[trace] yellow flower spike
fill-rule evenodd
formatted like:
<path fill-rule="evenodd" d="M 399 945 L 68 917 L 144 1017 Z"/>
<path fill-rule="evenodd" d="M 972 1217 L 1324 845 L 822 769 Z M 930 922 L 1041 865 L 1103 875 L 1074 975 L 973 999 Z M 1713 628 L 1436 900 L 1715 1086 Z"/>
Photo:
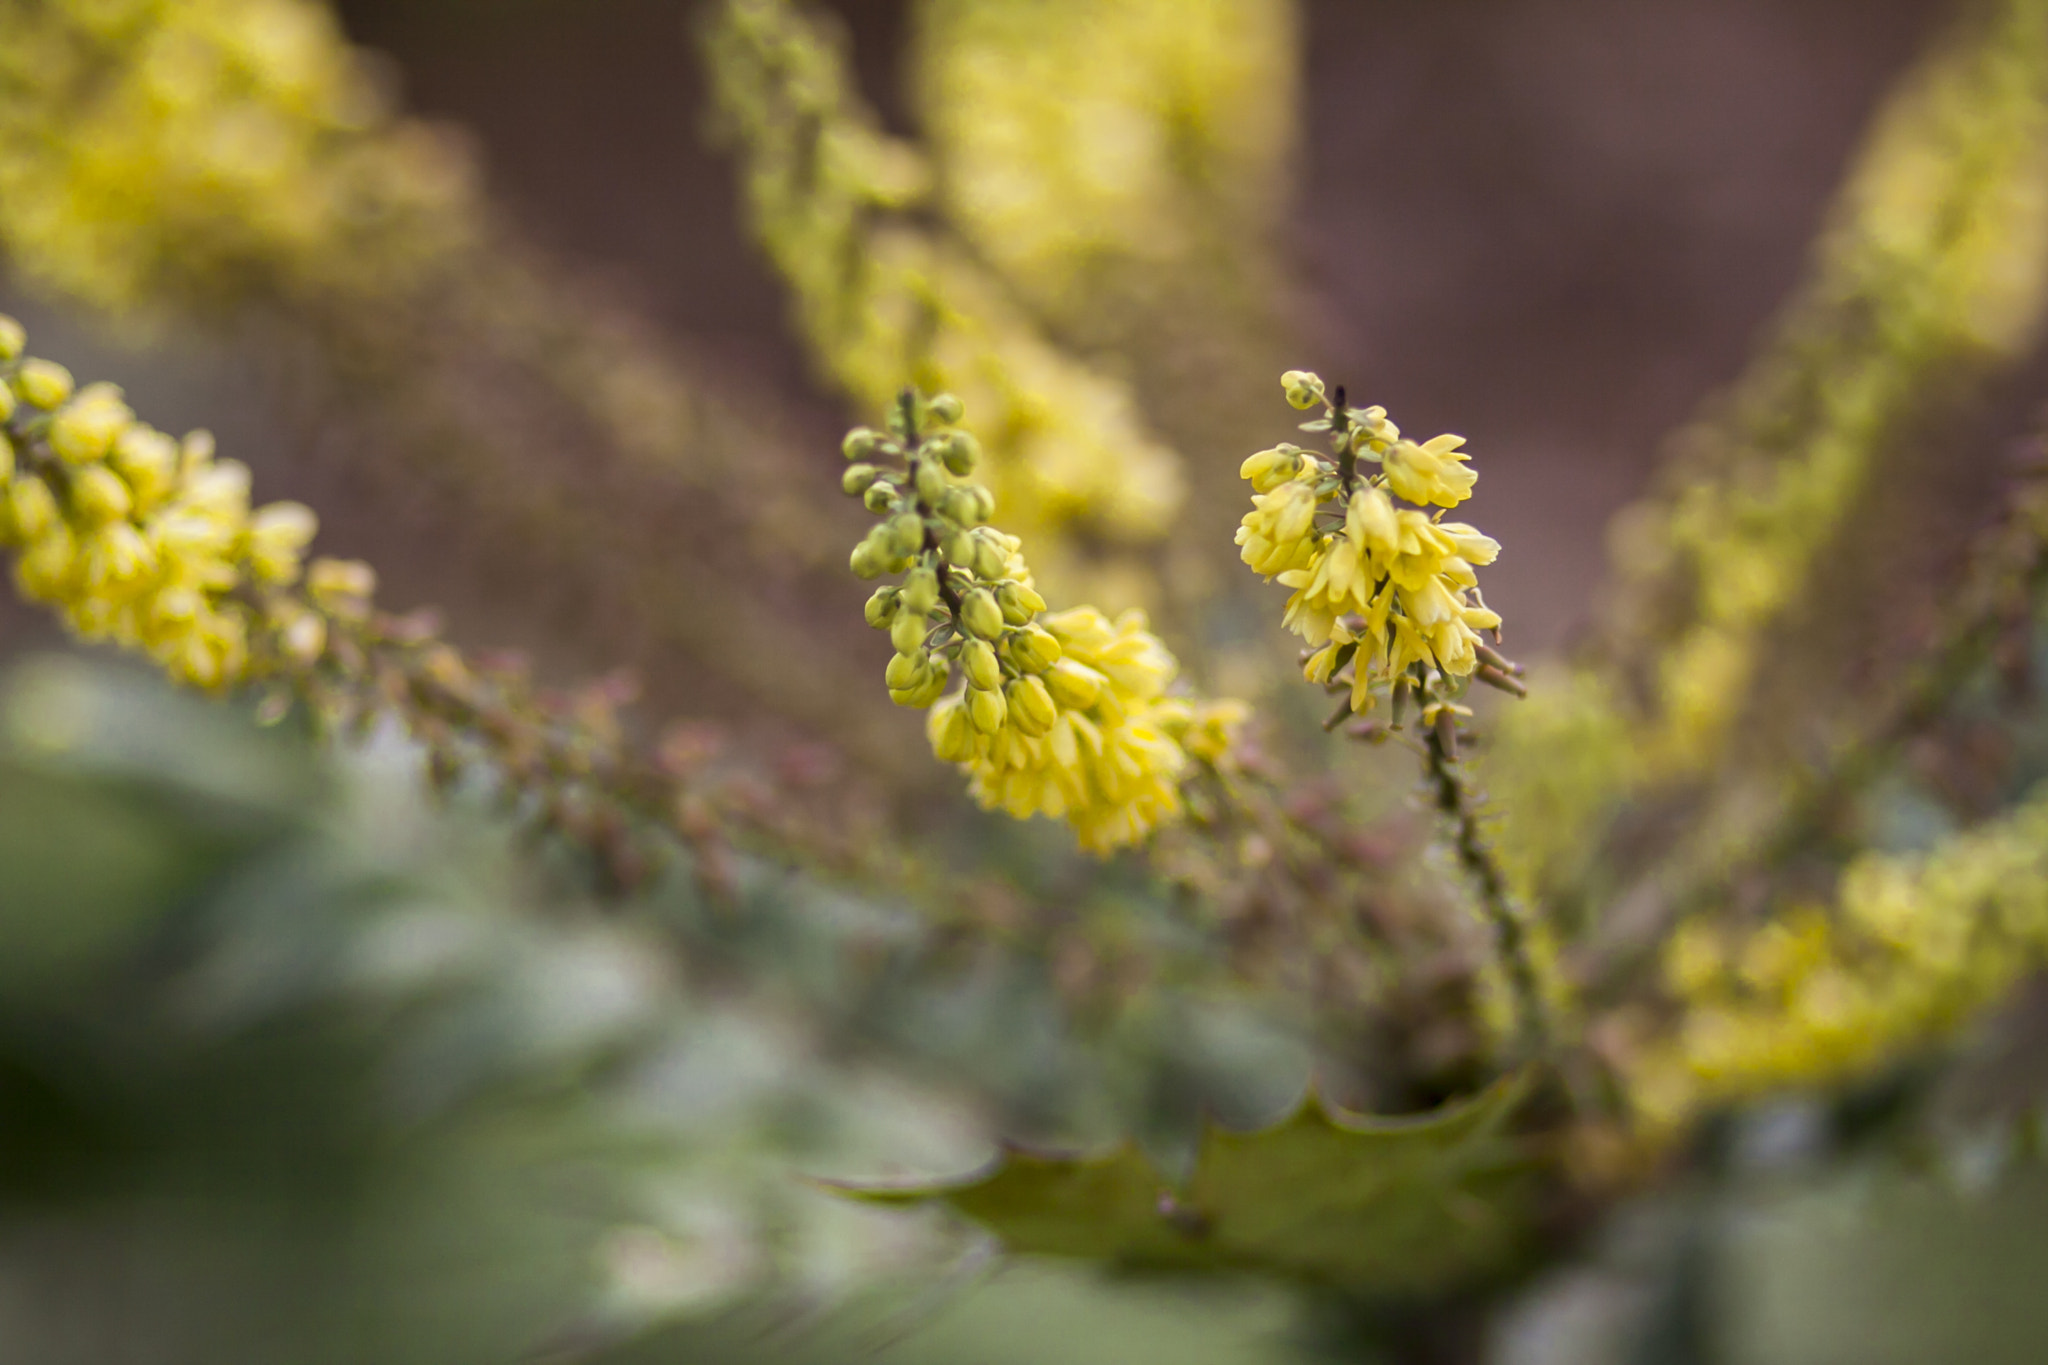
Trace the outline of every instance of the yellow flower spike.
<path fill-rule="evenodd" d="M 1283 623 L 1313 648 L 1303 670 L 1308 681 L 1336 690 L 1341 655 L 1351 646 L 1350 705 L 1360 713 L 1373 705 L 1374 688 L 1389 688 L 1419 665 L 1427 675 L 1413 680 L 1420 686 L 1455 694 L 1474 675 L 1506 690 L 1520 690 L 1507 671 L 1483 672 L 1480 631 L 1498 629 L 1502 621 L 1479 598 L 1476 568 L 1496 561 L 1499 544 L 1465 522 L 1437 523 L 1423 506 L 1454 506 L 1467 498 L 1476 480 L 1458 436 L 1441 436 L 1420 445 L 1404 440 L 1381 408 L 1353 409 L 1302 372 L 1290 372 L 1284 382 L 1292 402 L 1308 395 L 1325 406 L 1325 416 L 1307 427 L 1330 434 L 1331 455 L 1280 448 L 1252 456 L 1242 471 L 1259 482 L 1279 480 L 1288 467 L 1281 454 L 1294 454 L 1302 464 L 1291 475 L 1255 497 L 1236 537 L 1244 559 L 1254 570 L 1292 590 Z M 1359 459 L 1361 452 L 1382 463 L 1381 473 Z"/>
<path fill-rule="evenodd" d="M 919 404 L 906 394 L 891 422 L 892 443 L 860 441 L 862 451 L 903 461 L 903 469 L 878 476 L 870 506 L 887 527 L 913 521 L 940 545 L 939 563 L 919 563 L 901 589 L 883 588 L 868 600 L 869 621 L 891 620 L 893 636 L 912 597 L 929 600 L 935 653 L 920 646 L 920 658 L 936 661 L 923 675 L 899 653 L 888 676 L 892 700 L 907 706 L 933 707 L 926 730 L 935 755 L 966 770 L 971 794 L 984 806 L 1024 818 L 1040 815 L 1068 820 L 1084 848 L 1103 853 L 1136 841 L 1181 812 L 1178 782 L 1189 758 L 1174 736 L 1188 732 L 1189 705 L 1162 697 L 1178 666 L 1138 612 L 1111 621 L 1091 607 L 1050 614 L 1035 588 L 1018 537 L 975 524 L 985 508 L 964 505 L 973 488 L 939 488 L 923 471 L 941 452 L 959 449 L 964 432 L 947 432 L 945 443 L 919 438 Z M 945 697 L 955 662 L 965 688 Z M 1204 743 L 1222 742 L 1206 730 Z"/>

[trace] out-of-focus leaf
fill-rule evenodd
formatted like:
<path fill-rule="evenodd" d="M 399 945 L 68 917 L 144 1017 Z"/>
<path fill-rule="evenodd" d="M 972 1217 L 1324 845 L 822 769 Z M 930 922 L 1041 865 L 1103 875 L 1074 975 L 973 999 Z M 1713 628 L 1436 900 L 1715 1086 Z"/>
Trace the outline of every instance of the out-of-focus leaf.
<path fill-rule="evenodd" d="M 1530 1088 L 1527 1074 L 1518 1072 L 1472 1098 L 1416 1118 L 1372 1118 L 1335 1109 L 1313 1091 L 1281 1123 L 1253 1133 L 1231 1133 L 1211 1125 L 1203 1134 L 1192 1179 L 1177 1189 L 1133 1143 L 1094 1157 L 1063 1157 L 1008 1150 L 987 1171 L 959 1182 L 893 1187 L 842 1187 L 853 1198 L 901 1206 L 940 1201 L 991 1230 L 1014 1252 L 1095 1259 L 1130 1268 L 1263 1271 L 1310 1281 L 1385 1292 L 1425 1290 L 1502 1263 L 1515 1249 L 1527 1162 L 1506 1124 Z"/>

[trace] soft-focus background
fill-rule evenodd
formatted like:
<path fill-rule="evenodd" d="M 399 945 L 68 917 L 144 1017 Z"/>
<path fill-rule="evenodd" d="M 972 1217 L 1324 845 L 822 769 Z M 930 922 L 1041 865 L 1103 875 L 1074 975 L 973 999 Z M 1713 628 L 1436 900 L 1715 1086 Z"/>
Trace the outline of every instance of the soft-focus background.
<path fill-rule="evenodd" d="M 1126 1281 L 1047 1262 L 1004 1264 L 966 1228 L 848 1205 L 808 1178 L 959 1174 L 1005 1137 L 1088 1145 L 1134 1131 L 1172 1163 L 1203 1112 L 1246 1126 L 1279 1115 L 1309 1076 L 1311 1049 L 1285 1013 L 1208 986 L 1076 1019 L 1071 986 L 1101 963 L 938 941 L 898 909 L 750 867 L 743 913 L 662 884 L 629 913 L 596 903 L 570 867 L 522 862 L 480 800 L 430 801 L 393 733 L 330 756 L 72 646 L 33 608 L 0 606 L 0 650 L 11 664 L 0 742 L 0 1363 L 377 1361 L 1227 1362 L 1496 1360 L 1507 1365 L 1803 1365 L 2040 1360 L 2048 1350 L 2048 1182 L 1992 1150 L 1946 1174 L 1842 1154 L 1799 1098 L 1731 1117 L 1700 1168 L 1593 1225 L 1556 1229 L 1556 1256 L 1457 1339 L 1386 1332 L 1378 1307 L 1255 1281 Z M 436 122 L 490 205 L 483 234 L 507 270 L 366 320 L 343 287 L 251 273 L 170 281 L 139 322 L 0 258 L 0 303 L 79 374 L 113 378 L 164 429 L 210 426 L 269 496 L 318 508 L 324 549 L 376 563 L 386 603 L 440 607 L 458 644 L 527 650 L 552 680 L 630 669 L 650 716 L 710 721 L 784 772 L 857 779 L 912 828 L 1012 870 L 1048 902 L 1074 888 L 1148 907 L 1138 875 L 1091 882 L 1059 835 L 975 816 L 879 685 L 888 647 L 859 624 L 864 589 L 841 569 L 864 518 L 832 497 L 843 429 L 878 418 L 829 380 L 751 228 L 731 138 L 718 139 L 696 8 L 675 0 L 340 0 L 333 12 L 405 112 Z M 1272 376 L 1301 364 L 1390 409 L 1411 432 L 1465 434 L 1483 471 L 1472 513 L 1507 549 L 1485 585 L 1523 658 L 1553 658 L 1602 631 L 1611 517 L 1650 490 L 1677 434 L 1736 382 L 1808 275 L 1832 205 L 1884 102 L 1959 9 L 1931 0 L 1319 0 L 1275 6 L 1242 119 L 1272 125 L 1251 150 L 1197 146 L 1173 209 L 1193 224 L 1174 250 L 1105 252 L 1058 279 L 993 230 L 979 248 L 1067 353 L 1128 385 L 1181 462 L 1189 500 L 1158 537 L 1077 531 L 1071 581 L 1147 604 L 1199 683 L 1250 698 L 1305 734 L 1275 602 L 1234 560 L 1242 456 L 1290 432 Z M 1955 530 L 1870 553 L 1901 581 L 1873 622 L 1937 618 L 1967 529 L 2041 393 L 2041 356 L 2025 343 L 1923 444 L 1931 491 L 1910 524 Z M 890 134 L 971 149 L 973 132 L 933 124 L 943 26 L 975 6 L 838 3 L 860 89 Z M 704 463 L 684 475 L 625 450 L 677 411 L 656 384 L 590 415 L 590 345 L 687 375 Z M 2011 1065 L 1986 1082 L 2030 1103 L 2039 1024 L 2024 1010 L 1999 1025 Z M 1848 672 L 1902 647 L 1874 624 L 1830 657 Z M 1407 789 L 1369 764 L 1350 779 L 1398 806 Z M 572 342 L 531 320 L 577 318 Z"/>

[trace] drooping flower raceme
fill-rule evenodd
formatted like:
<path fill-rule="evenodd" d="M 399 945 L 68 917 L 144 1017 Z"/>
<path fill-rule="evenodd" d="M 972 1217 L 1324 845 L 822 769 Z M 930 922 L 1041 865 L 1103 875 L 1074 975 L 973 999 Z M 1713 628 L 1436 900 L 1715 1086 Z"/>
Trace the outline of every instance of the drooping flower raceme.
<path fill-rule="evenodd" d="M 1501 619 L 1481 598 L 1475 570 L 1494 562 L 1500 545 L 1468 524 L 1441 520 L 1444 512 L 1469 498 L 1476 480 L 1459 436 L 1440 436 L 1421 444 L 1404 438 L 1382 408 L 1350 409 L 1314 375 L 1294 370 L 1282 378 L 1290 403 L 1300 409 L 1322 404 L 1326 413 L 1303 429 L 1330 434 L 1334 455 L 1326 456 L 1288 444 L 1252 455 L 1240 471 L 1254 486 L 1253 510 L 1243 518 L 1237 537 L 1243 559 L 1254 571 L 1294 589 L 1286 608 L 1286 625 L 1314 648 L 1303 667 L 1307 680 L 1330 687 L 1349 682 L 1351 711 L 1367 712 L 1379 690 L 1456 693 L 1472 677 L 1515 691 L 1512 668 L 1481 636 L 1499 630 Z M 1430 705 L 1455 706 L 1446 695 Z"/>
<path fill-rule="evenodd" d="M 851 567 L 862 578 L 901 573 L 902 583 L 879 588 L 867 605 L 868 623 L 889 633 L 896 650 L 885 679 L 897 704 L 930 709 L 927 731 L 936 756 L 968 772 L 971 792 L 981 804 L 1024 819 L 1038 814 L 1069 821 L 1083 847 L 1099 853 L 1138 842 L 1183 811 L 1178 781 L 1193 762 L 1220 762 L 1245 711 L 1233 702 L 1194 703 L 1166 697 L 1179 664 L 1135 610 L 1112 621 L 1090 606 L 1052 613 L 1036 591 L 1018 539 L 990 527 L 994 499 L 970 479 L 979 450 L 971 434 L 957 428 L 962 405 L 949 394 L 926 401 L 906 391 L 884 432 L 861 428 L 847 437 L 845 489 L 883 518 L 853 552 Z M 947 695 L 956 671 L 965 685 Z"/>

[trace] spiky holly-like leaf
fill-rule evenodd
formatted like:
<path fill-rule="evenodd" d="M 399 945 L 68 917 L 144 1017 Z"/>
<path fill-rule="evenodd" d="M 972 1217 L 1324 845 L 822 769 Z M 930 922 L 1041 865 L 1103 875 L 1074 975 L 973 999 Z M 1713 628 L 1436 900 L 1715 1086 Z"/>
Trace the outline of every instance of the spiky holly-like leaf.
<path fill-rule="evenodd" d="M 884 1188 L 841 1187 L 860 1200 L 907 1205 L 941 1202 L 994 1232 L 1013 1252 L 1094 1259 L 1134 1268 L 1255 1271 L 1361 1289 L 1419 1292 L 1499 1264 L 1512 1255 L 1521 1229 L 1528 1162 L 1506 1123 L 1529 1090 L 1528 1076 L 1517 1073 L 1469 1099 L 1422 1116 L 1390 1119 L 1347 1114 L 1311 1091 L 1288 1117 L 1263 1130 L 1235 1134 L 1212 1126 L 1203 1133 L 1193 1174 L 1184 1188 L 1174 1186 L 1131 1142 L 1101 1156 L 1052 1156 L 1009 1149 L 985 1170 L 961 1181 Z"/>

